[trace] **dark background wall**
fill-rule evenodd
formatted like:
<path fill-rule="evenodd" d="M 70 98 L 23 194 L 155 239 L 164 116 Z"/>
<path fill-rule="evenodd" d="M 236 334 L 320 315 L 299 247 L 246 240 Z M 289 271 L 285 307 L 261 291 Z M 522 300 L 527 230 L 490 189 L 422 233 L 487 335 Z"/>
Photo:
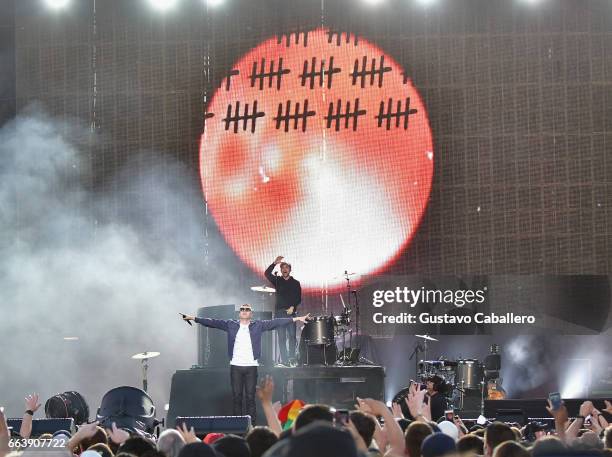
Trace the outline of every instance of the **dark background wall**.
<path fill-rule="evenodd" d="M 127 181 L 148 165 L 146 156 L 124 168 L 134 154 L 151 150 L 182 160 L 192 171 L 197 186 L 197 154 L 206 100 L 237 58 L 262 40 L 276 34 L 321 26 L 356 33 L 375 43 L 403 65 L 424 98 L 430 117 L 436 152 L 433 190 L 425 218 L 411 247 L 393 264 L 392 273 L 520 273 L 609 273 L 611 216 L 610 209 L 612 162 L 607 156 L 612 147 L 612 9 L 607 1 L 558 1 L 532 5 L 506 1 L 442 1 L 425 8 L 411 2 L 389 1 L 373 9 L 354 1 L 312 2 L 229 1 L 219 9 L 207 11 L 200 1 L 182 1 L 174 11 L 161 15 L 142 2 L 98 1 L 94 14 L 92 0 L 77 2 L 66 12 L 49 13 L 32 0 L 17 2 L 15 47 L 18 110 L 37 100 L 51 114 L 69 123 L 78 118 L 92 126 L 91 152 L 96 163 L 88 182 L 97 193 L 110 191 L 119 170 Z M 130 208 L 130 199 L 108 203 L 108 217 Z"/>

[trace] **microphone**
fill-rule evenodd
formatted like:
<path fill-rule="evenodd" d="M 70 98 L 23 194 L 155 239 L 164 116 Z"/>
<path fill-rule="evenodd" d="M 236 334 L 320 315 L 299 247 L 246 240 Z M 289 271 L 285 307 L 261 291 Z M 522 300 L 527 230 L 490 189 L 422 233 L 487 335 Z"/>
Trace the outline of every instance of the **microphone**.
<path fill-rule="evenodd" d="M 193 325 L 191 321 L 190 320 L 186 320 L 187 315 L 182 313 L 179 313 L 179 315 L 181 315 L 183 319 L 184 320 L 191 326 Z"/>

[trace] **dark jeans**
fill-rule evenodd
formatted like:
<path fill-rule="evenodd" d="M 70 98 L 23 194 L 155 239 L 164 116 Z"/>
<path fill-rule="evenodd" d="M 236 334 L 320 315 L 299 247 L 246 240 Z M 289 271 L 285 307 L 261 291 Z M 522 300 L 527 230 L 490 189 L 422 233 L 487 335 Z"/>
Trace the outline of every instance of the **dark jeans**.
<path fill-rule="evenodd" d="M 243 392 L 245 392 L 246 402 L 246 414 L 250 415 L 253 424 L 256 419 L 256 403 L 255 399 L 258 371 L 256 366 L 246 366 L 246 367 L 230 365 L 230 373 L 233 401 L 233 415 L 243 415 Z"/>
<path fill-rule="evenodd" d="M 288 325 L 277 327 L 277 333 L 280 352 L 281 360 L 282 364 L 288 364 L 289 360 L 295 358 L 296 342 L 296 323 L 291 323 Z M 277 318 L 281 318 L 294 317 L 294 315 L 287 315 L 285 310 L 277 310 L 275 316 Z M 287 349 L 287 344 L 288 346 L 288 352 Z"/>

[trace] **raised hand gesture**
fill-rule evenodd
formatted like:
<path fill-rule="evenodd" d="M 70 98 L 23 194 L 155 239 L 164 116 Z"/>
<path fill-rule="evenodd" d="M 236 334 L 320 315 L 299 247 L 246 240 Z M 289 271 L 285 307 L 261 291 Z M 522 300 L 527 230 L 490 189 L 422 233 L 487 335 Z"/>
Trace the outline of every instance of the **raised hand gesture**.
<path fill-rule="evenodd" d="M 266 375 L 258 387 L 256 393 L 262 404 L 265 403 L 272 403 L 273 394 L 274 390 L 274 382 L 272 376 Z"/>
<path fill-rule="evenodd" d="M 39 402 L 39 396 L 36 392 L 32 394 L 25 397 L 25 409 L 30 411 L 35 412 L 39 409 L 41 405 Z"/>
<path fill-rule="evenodd" d="M 187 429 L 185 423 L 182 423 L 180 427 L 176 427 L 177 431 L 180 433 L 184 440 L 187 444 L 198 442 L 200 441 L 197 437 L 195 433 L 194 428 Z"/>
<path fill-rule="evenodd" d="M 126 431 L 117 427 L 115 422 L 112 422 L 112 429 L 107 429 L 106 431 L 109 438 L 115 443 L 120 445 L 121 444 L 130 438 L 130 434 Z"/>

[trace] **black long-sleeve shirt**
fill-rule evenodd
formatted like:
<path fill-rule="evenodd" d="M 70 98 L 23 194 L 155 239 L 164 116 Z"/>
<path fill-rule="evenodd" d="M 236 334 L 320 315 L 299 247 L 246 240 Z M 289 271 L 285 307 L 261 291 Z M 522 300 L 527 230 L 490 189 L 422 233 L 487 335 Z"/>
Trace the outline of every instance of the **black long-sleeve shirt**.
<path fill-rule="evenodd" d="M 285 279 L 281 276 L 277 276 L 272 274 L 276 264 L 273 263 L 266 269 L 265 274 L 266 278 L 272 283 L 276 290 L 275 298 L 276 302 L 275 307 L 276 310 L 287 309 L 292 306 L 297 307 L 301 302 L 301 286 L 299 282 L 291 276 L 287 279 Z"/>
<path fill-rule="evenodd" d="M 436 422 L 439 418 L 443 417 L 445 412 L 447 408 L 447 403 L 446 399 L 444 395 L 440 393 L 436 393 L 432 396 L 429 396 L 429 403 L 431 406 L 431 419 Z"/>

